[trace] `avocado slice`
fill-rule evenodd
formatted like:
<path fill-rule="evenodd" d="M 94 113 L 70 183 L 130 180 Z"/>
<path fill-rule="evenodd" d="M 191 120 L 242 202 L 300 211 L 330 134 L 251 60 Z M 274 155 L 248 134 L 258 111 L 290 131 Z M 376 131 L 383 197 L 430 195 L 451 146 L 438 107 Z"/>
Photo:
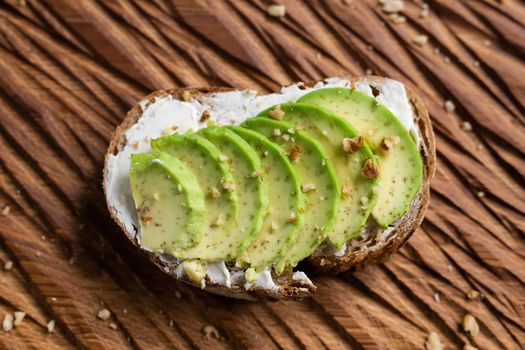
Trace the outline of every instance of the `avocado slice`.
<path fill-rule="evenodd" d="M 206 216 L 206 211 L 203 193 L 192 172 L 178 159 L 162 152 L 154 152 L 150 154 L 132 154 L 129 174 L 132 193 L 138 213 L 141 232 L 141 243 L 143 247 L 156 252 L 169 253 L 178 258 L 182 251 L 198 244 L 202 238 Z"/>
<path fill-rule="evenodd" d="M 405 214 L 409 208 L 411 202 L 420 189 L 422 178 L 422 161 L 417 147 L 409 133 L 392 112 L 373 98 L 354 89 L 342 88 L 323 88 L 305 95 L 298 101 L 313 104 L 329 109 L 349 122 L 364 136 L 378 158 L 380 169 L 380 183 L 377 202 L 372 211 L 372 216 L 379 225 L 385 227 L 391 224 Z"/>
<path fill-rule="evenodd" d="M 260 158 L 262 166 L 261 171 L 251 175 L 267 183 L 269 191 L 269 207 L 258 238 L 237 258 L 240 264 L 248 264 L 258 272 L 274 264 L 285 255 L 296 240 L 303 221 L 303 215 L 305 200 L 301 191 L 299 179 L 295 170 L 289 160 L 283 153 L 280 147 L 270 141 L 259 133 L 241 127 L 230 126 L 226 127 L 239 135 L 256 151 Z"/>
<path fill-rule="evenodd" d="M 251 175 L 262 169 L 261 160 L 253 148 L 241 137 L 229 129 L 213 126 L 199 130 L 198 133 L 214 144 L 220 150 L 223 161 L 225 161 L 233 177 L 234 184 L 238 194 L 238 200 L 241 210 L 238 215 L 236 225 L 231 234 L 238 237 L 237 248 L 237 254 L 246 249 L 255 239 L 260 232 L 268 207 L 268 186 L 266 182 L 259 181 L 259 178 Z"/>
<path fill-rule="evenodd" d="M 377 197 L 373 190 L 377 184 L 377 180 L 363 175 L 365 166 L 376 166 L 376 159 L 369 147 L 365 143 L 361 143 L 352 153 L 345 152 L 343 142 L 347 138 L 357 137 L 357 132 L 348 122 L 327 110 L 316 106 L 299 103 L 288 103 L 272 107 L 260 113 L 257 117 L 274 117 L 294 124 L 296 130 L 302 130 L 305 134 L 318 141 L 326 151 L 335 168 L 337 177 L 341 187 L 341 192 L 338 212 L 333 230 L 328 235 L 329 241 L 339 249 L 349 239 L 359 235 L 369 215 Z"/>
<path fill-rule="evenodd" d="M 202 239 L 198 245 L 184 251 L 181 258 L 192 259 L 200 259 L 208 261 L 232 260 L 238 253 L 239 237 L 232 234 L 235 228 L 238 210 L 238 203 L 234 180 L 225 161 L 221 161 L 221 153 L 213 144 L 202 136 L 197 134 L 188 134 L 182 135 L 174 134 L 153 140 L 151 144 L 152 150 L 159 150 L 177 156 L 193 172 L 200 187 L 205 194 L 205 203 L 208 214 Z"/>
<path fill-rule="evenodd" d="M 284 256 L 275 265 L 276 272 L 280 273 L 287 267 L 295 267 L 298 262 L 311 255 L 320 244 L 325 240 L 335 221 L 341 192 L 333 165 L 321 144 L 300 131 L 295 130 L 294 124 L 261 117 L 246 120 L 241 126 L 258 132 L 280 146 L 288 156 L 297 172 L 301 181 L 301 189 L 307 198 L 304 215 L 304 224 L 296 241 Z"/>

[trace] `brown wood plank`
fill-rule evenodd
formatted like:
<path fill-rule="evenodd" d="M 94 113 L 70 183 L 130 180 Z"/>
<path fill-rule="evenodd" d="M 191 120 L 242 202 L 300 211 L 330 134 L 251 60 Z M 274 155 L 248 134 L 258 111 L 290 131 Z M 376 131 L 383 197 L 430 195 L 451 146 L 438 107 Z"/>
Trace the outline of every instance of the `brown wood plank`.
<path fill-rule="evenodd" d="M 0 216 L 0 262 L 14 261 L 13 269 L 0 272 L 0 319 L 18 309 L 28 313 L 21 326 L 0 334 L 1 349 L 137 348 L 174 349 L 190 348 L 317 349 L 422 349 L 429 332 L 437 332 L 447 349 L 461 349 L 466 342 L 481 349 L 523 349 L 525 345 L 525 90 L 524 79 L 525 6 L 521 0 L 479 1 L 431 0 L 428 18 L 420 18 L 421 6 L 404 0 L 406 23 L 394 24 L 375 0 L 354 0 L 350 6 L 339 0 L 283 0 L 287 13 L 283 19 L 271 18 L 264 12 L 270 1 L 88 0 L 75 2 L 60 0 L 10 0 L 0 3 L 0 210 L 9 205 L 10 214 Z M 438 147 L 438 165 L 429 212 L 422 226 L 405 247 L 386 264 L 339 276 L 313 276 L 319 291 L 312 299 L 299 302 L 253 303 L 217 297 L 177 283 L 153 267 L 144 256 L 129 245 L 107 214 L 100 184 L 103 158 L 110 135 L 130 107 L 151 90 L 181 86 L 223 85 L 269 92 L 293 81 L 318 79 L 337 74 L 361 75 L 368 70 L 405 81 L 423 97 L 433 119 Z M 481 333 L 472 339 L 461 328 L 460 323 L 466 312 L 477 317 Z M 218 329 L 219 339 L 207 339 L 202 331 L 206 325 Z M 412 42 L 413 36 L 426 34 L 430 41 L 421 48 Z M 95 317 L 102 307 L 111 310 L 111 318 L 105 322 Z M 444 100 L 452 100 L 458 108 L 451 114 L 443 109 Z M 472 301 L 465 296 L 474 289 L 484 296 Z M 52 319 L 57 321 L 53 333 L 47 333 L 46 325 Z M 461 127 L 466 120 L 474 127 L 470 132 Z"/>

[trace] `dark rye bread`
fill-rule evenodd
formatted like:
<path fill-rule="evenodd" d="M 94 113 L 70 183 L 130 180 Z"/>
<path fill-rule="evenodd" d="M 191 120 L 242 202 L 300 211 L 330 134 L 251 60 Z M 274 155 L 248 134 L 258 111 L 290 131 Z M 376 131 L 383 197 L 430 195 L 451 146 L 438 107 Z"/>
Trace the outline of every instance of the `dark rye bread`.
<path fill-rule="evenodd" d="M 399 220 L 393 234 L 383 242 L 375 243 L 370 239 L 363 239 L 356 245 L 362 248 L 348 249 L 342 257 L 331 256 L 316 252 L 309 260 L 316 270 L 337 273 L 353 267 L 361 267 L 371 263 L 381 262 L 398 249 L 420 225 L 427 207 L 429 199 L 429 182 L 434 173 L 435 155 L 434 138 L 430 121 L 428 114 L 421 101 L 414 93 L 407 89 L 416 117 L 416 121 L 420 130 L 423 146 L 421 152 L 425 169 L 422 187 L 410 210 L 403 218 Z M 229 288 L 213 283 L 206 276 L 206 286 L 204 290 L 220 295 L 246 300 L 269 299 L 298 299 L 310 296 L 316 291 L 316 286 L 292 279 L 292 270 L 287 270 L 281 276 L 277 276 L 272 272 L 273 281 L 281 288 L 271 290 L 263 289 L 245 289 L 243 283 L 233 285 Z M 106 180 L 108 173 L 108 159 L 110 155 L 115 155 L 123 148 L 126 143 L 124 132 L 134 124 L 142 115 L 142 107 L 138 104 L 128 112 L 126 117 L 113 133 L 106 155 L 104 171 L 103 187 L 107 198 Z M 205 95 L 221 92 L 232 91 L 236 89 L 216 87 L 173 89 L 156 91 L 145 97 L 141 104 L 146 106 L 158 98 L 170 95 L 175 99 L 184 100 L 183 93 L 188 90 L 192 98 L 198 99 Z M 185 277 L 178 278 L 172 264 L 159 258 L 156 254 L 143 250 L 150 260 L 164 272 L 187 283 L 198 287 L 202 287 Z M 108 208 L 111 216 L 124 232 L 126 236 L 135 246 L 140 247 L 133 233 L 127 231 L 123 223 L 118 220 L 115 210 L 108 203 Z M 368 76 L 360 78 L 351 78 L 351 82 L 365 79 L 373 83 L 386 78 Z M 313 82 L 303 85 L 306 87 L 314 85 L 318 82 Z M 354 247 L 349 240 L 348 247 Z"/>

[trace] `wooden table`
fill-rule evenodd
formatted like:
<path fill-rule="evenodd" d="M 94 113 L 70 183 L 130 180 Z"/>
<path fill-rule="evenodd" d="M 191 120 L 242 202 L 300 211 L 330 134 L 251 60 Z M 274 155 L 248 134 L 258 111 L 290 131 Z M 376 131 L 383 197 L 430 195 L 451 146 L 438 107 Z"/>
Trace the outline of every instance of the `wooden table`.
<path fill-rule="evenodd" d="M 354 0 L 350 6 L 338 0 L 285 0 L 287 15 L 279 20 L 265 14 L 268 2 L 187 0 L 79 1 L 13 0 L 0 3 L 0 261 L 14 261 L 13 269 L 0 271 L 0 318 L 19 309 L 28 313 L 20 327 L 0 334 L 0 349 L 34 348 L 149 349 L 190 348 L 422 349 L 429 333 L 435 331 L 447 349 L 461 349 L 466 342 L 482 349 L 523 349 L 525 345 L 525 78 L 525 5 L 519 0 L 429 0 L 428 18 L 421 18 L 421 6 L 405 0 L 404 23 L 394 23 L 375 0 Z M 342 74 L 360 75 L 368 71 L 402 80 L 417 90 L 429 108 L 437 137 L 438 169 L 432 185 L 432 201 L 424 224 L 400 252 L 383 265 L 339 276 L 315 276 L 318 292 L 312 299 L 296 302 L 257 303 L 228 300 L 180 285 L 158 271 L 128 243 L 109 217 L 100 185 L 103 159 L 110 135 L 132 105 L 150 91 L 168 87 L 222 85 L 271 92 L 286 84 Z M 466 335 L 460 324 L 466 313 L 473 314 L 481 330 L 475 338 Z M 99 309 L 109 308 L 112 316 L 106 321 L 96 318 Z M 204 326 L 214 326 L 219 336 L 205 337 Z M 445 100 L 453 100 L 456 110 L 448 113 L 443 107 Z M 418 35 L 428 35 L 428 43 L 419 45 L 412 41 Z M 468 299 L 469 290 L 481 292 L 481 298 Z M 57 321 L 52 333 L 46 331 L 49 320 Z"/>

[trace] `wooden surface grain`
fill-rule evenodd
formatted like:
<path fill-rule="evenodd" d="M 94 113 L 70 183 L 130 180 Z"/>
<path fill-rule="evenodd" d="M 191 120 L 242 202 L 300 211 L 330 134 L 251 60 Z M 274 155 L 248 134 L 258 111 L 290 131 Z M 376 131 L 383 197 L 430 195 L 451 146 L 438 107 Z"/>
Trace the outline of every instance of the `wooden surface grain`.
<path fill-rule="evenodd" d="M 466 343 L 481 349 L 525 349 L 525 79 L 525 5 L 519 0 L 429 0 L 429 17 L 421 19 L 419 3 L 405 0 L 406 23 L 394 24 L 375 0 L 354 0 L 350 6 L 338 0 L 285 0 L 286 16 L 279 20 L 264 14 L 269 2 L 257 1 L 155 0 L 89 1 L 13 0 L 0 3 L 0 262 L 14 261 L 13 269 L 0 271 L 0 318 L 19 309 L 27 313 L 23 323 L 9 332 L 0 332 L 0 349 L 127 349 L 239 348 L 262 349 L 422 349 L 429 334 L 435 331 L 447 349 L 462 349 Z M 111 133 L 134 103 L 150 91 L 171 87 L 221 85 L 269 92 L 295 81 L 307 81 L 340 74 L 360 75 L 368 71 L 402 80 L 415 89 L 429 107 L 437 138 L 438 164 L 429 211 L 422 226 L 401 251 L 384 264 L 339 276 L 314 276 L 319 292 L 311 299 L 298 302 L 254 303 L 220 298 L 180 285 L 156 270 L 145 257 L 134 250 L 108 216 L 100 184 L 103 157 Z M 474 315 L 481 331 L 474 337 L 467 335 L 460 324 L 466 313 Z M 421 48 L 411 40 L 422 33 L 430 39 Z M 112 312 L 108 320 L 97 319 L 97 312 L 105 307 Z M 444 111 L 444 100 L 454 101 L 455 112 Z M 483 297 L 471 301 L 466 294 L 478 290 Z M 52 333 L 46 331 L 49 320 L 57 321 Z M 218 336 L 206 334 L 214 326 Z"/>

